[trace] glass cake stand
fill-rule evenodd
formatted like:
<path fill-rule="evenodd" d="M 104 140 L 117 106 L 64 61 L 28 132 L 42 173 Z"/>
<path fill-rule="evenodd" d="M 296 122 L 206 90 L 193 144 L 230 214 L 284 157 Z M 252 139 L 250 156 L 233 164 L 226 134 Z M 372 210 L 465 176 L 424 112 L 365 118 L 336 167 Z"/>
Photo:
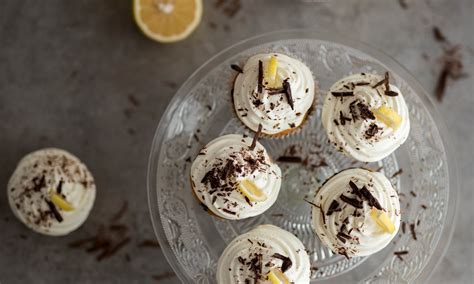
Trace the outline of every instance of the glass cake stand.
<path fill-rule="evenodd" d="M 221 252 L 233 238 L 261 224 L 269 223 L 277 225 L 297 235 L 308 249 L 312 266 L 312 282 L 324 281 L 330 283 L 361 282 L 425 282 L 444 254 L 453 232 L 456 212 L 457 192 L 456 170 L 446 129 L 431 100 L 415 78 L 393 59 L 379 51 L 362 43 L 331 33 L 309 30 L 291 30 L 270 33 L 243 41 L 219 53 L 194 72 L 177 92 L 160 121 L 153 142 L 148 167 L 148 198 L 154 230 L 168 261 L 180 279 L 186 283 L 215 283 L 216 265 Z M 216 218 L 204 211 L 192 194 L 189 182 L 190 165 L 201 148 L 212 139 L 227 133 L 250 133 L 234 115 L 230 92 L 236 72 L 229 67 L 233 62 L 242 66 L 248 57 L 259 52 L 281 52 L 302 60 L 309 66 L 320 87 L 315 109 L 301 130 L 284 138 L 260 140 L 275 159 L 293 146 L 300 155 L 308 159 L 308 164 L 280 164 L 283 174 L 282 190 L 276 203 L 265 213 L 256 217 L 238 221 L 229 221 Z M 368 257 L 347 259 L 323 247 L 311 228 L 310 207 L 303 199 L 312 197 L 319 186 L 326 178 L 344 168 L 362 166 L 382 171 L 391 180 L 400 195 L 405 232 L 401 229 L 390 245 L 380 252 Z M 390 71 L 393 82 L 402 90 L 410 110 L 411 132 L 407 142 L 392 155 L 377 163 L 357 163 L 337 152 L 327 142 L 327 138 L 319 120 L 324 96 L 333 82 L 351 73 L 368 72 L 383 74 L 386 70 Z M 409 251 L 401 259 L 395 255 L 396 251 Z M 415 239 L 409 227 L 414 227 Z"/>

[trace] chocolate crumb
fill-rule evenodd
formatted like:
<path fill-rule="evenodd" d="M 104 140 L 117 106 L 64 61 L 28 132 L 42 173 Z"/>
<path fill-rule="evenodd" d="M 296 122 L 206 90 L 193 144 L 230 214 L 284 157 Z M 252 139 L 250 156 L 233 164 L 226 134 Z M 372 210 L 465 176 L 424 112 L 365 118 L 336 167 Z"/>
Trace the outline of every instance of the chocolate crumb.
<path fill-rule="evenodd" d="M 415 240 L 417 240 L 417 237 L 415 229 L 415 225 L 414 223 L 409 225 L 410 231 L 412 235 L 412 238 Z"/>
<path fill-rule="evenodd" d="M 263 63 L 260 59 L 259 61 L 258 66 L 258 86 L 257 91 L 258 89 L 258 93 L 262 93 L 263 89 Z"/>
<path fill-rule="evenodd" d="M 292 110 L 294 110 L 294 103 L 292 95 L 290 83 L 289 84 L 288 80 L 284 80 L 283 83 L 283 88 L 284 88 L 287 99 L 288 102 Z"/>
<path fill-rule="evenodd" d="M 436 41 L 441 42 L 447 42 L 447 40 L 445 36 L 441 31 L 439 27 L 435 26 L 433 26 L 433 35 Z"/>
<path fill-rule="evenodd" d="M 411 189 L 410 193 L 413 197 L 417 197 L 417 194 L 412 190 Z"/>
<path fill-rule="evenodd" d="M 63 218 L 59 212 L 56 207 L 51 201 L 47 200 L 45 200 L 45 201 L 50 209 L 55 218 L 58 222 L 62 222 L 63 220 Z"/>
<path fill-rule="evenodd" d="M 392 179 L 402 174 L 403 173 L 403 169 L 401 167 L 399 170 L 394 173 L 391 177 Z"/>
<path fill-rule="evenodd" d="M 406 230 L 406 224 L 403 220 L 401 224 L 402 233 L 405 234 Z"/>
<path fill-rule="evenodd" d="M 262 129 L 262 125 L 260 123 L 257 130 L 257 131 L 254 136 L 251 144 L 250 149 L 251 150 L 253 151 L 255 147 L 261 133 Z"/>
<path fill-rule="evenodd" d="M 242 68 L 235 64 L 231 64 L 231 68 L 239 73 L 243 73 L 243 72 Z"/>

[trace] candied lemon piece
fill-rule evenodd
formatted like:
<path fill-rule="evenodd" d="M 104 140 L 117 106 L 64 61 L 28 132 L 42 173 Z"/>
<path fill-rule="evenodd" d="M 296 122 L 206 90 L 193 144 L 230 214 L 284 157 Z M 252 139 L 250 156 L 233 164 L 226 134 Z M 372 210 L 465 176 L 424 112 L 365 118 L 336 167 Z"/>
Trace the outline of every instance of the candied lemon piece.
<path fill-rule="evenodd" d="M 392 222 L 388 216 L 386 212 L 377 209 L 373 207 L 371 210 L 370 215 L 377 224 L 380 227 L 385 231 L 390 234 L 394 232 L 395 230 L 395 226 Z"/>
<path fill-rule="evenodd" d="M 268 278 L 271 282 L 273 284 L 288 284 L 291 282 L 281 270 L 280 268 L 273 268 L 268 274 Z"/>
<path fill-rule="evenodd" d="M 277 71 L 278 65 L 278 60 L 276 56 L 271 56 L 271 58 L 269 60 L 266 70 L 266 75 L 265 77 L 268 82 L 268 83 L 270 86 L 274 86 L 275 84 Z"/>
<path fill-rule="evenodd" d="M 59 194 L 55 193 L 51 193 L 50 199 L 51 197 L 51 202 L 53 203 L 60 208 L 65 211 L 73 211 L 74 209 L 74 208 L 71 203 L 70 203 L 62 198 Z"/>
<path fill-rule="evenodd" d="M 147 37 L 159 42 L 175 42 L 184 39 L 190 35 L 200 23 L 203 9 L 202 0 L 175 0 L 171 1 L 167 0 L 133 0 L 133 11 L 135 20 L 138 26 Z"/>
<path fill-rule="evenodd" d="M 264 192 L 260 189 L 251 181 L 247 179 L 245 179 L 240 182 L 238 187 L 241 192 L 245 196 L 251 201 L 263 201 L 267 199 L 267 197 Z"/>
<path fill-rule="evenodd" d="M 400 126 L 402 121 L 402 117 L 395 111 L 391 108 L 386 106 L 382 106 L 372 111 L 374 114 L 376 118 L 386 125 L 396 130 Z"/>

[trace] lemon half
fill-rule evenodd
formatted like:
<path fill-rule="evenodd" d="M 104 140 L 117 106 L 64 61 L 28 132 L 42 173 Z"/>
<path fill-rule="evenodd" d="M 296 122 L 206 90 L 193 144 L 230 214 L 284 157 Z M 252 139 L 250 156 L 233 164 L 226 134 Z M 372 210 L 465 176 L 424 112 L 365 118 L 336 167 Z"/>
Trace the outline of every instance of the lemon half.
<path fill-rule="evenodd" d="M 202 13 L 202 0 L 133 0 L 133 11 L 135 20 L 138 26 L 146 36 L 156 41 L 166 43 L 179 41 L 189 36 L 195 29 L 201 21 Z"/>

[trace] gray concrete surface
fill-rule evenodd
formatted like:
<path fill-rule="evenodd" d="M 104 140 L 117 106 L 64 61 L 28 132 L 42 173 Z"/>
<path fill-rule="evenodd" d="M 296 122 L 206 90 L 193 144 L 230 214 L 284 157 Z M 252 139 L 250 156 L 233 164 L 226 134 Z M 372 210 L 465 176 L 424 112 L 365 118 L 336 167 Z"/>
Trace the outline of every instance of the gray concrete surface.
<path fill-rule="evenodd" d="M 397 1 L 365 1 L 321 0 L 311 4 L 300 1 L 242 1 L 242 9 L 231 19 L 213 5 L 215 1 L 206 1 L 203 22 L 189 39 L 172 45 L 157 44 L 142 36 L 133 23 L 130 0 L 62 1 L 53 0 L 45 1 L 5 0 L 0 2 L 0 185 L 5 186 L 17 162 L 25 154 L 40 147 L 54 146 L 64 148 L 78 155 L 89 167 L 95 176 L 98 188 L 96 204 L 86 224 L 73 234 L 62 238 L 45 237 L 31 232 L 16 220 L 10 211 L 5 194 L 0 200 L 0 283 L 145 283 L 154 281 L 152 276 L 171 271 L 160 249 L 138 248 L 137 243 L 153 237 L 148 215 L 146 195 L 146 166 L 152 136 L 162 113 L 179 85 L 201 64 L 218 51 L 249 36 L 280 29 L 310 27 L 343 32 L 379 48 L 394 57 L 413 73 L 428 91 L 433 91 L 440 64 L 437 59 L 441 54 L 440 45 L 434 41 L 431 31 L 433 25 L 438 25 L 452 42 L 461 44 L 465 68 L 472 76 L 449 85 L 445 99 L 439 107 L 454 140 L 461 182 L 459 216 L 452 243 L 430 283 L 471 283 L 473 276 L 473 200 L 472 196 L 474 151 L 473 38 L 473 1 L 407 0 L 408 8 L 403 10 Z M 131 243 L 113 257 L 100 262 L 84 251 L 70 249 L 67 244 L 91 234 L 119 208 L 123 200 L 128 200 L 130 209 L 122 221 L 130 227 Z M 169 276 L 161 283 L 176 283 L 176 277 Z M 136 106 L 127 98 L 131 95 L 139 101 Z"/>

